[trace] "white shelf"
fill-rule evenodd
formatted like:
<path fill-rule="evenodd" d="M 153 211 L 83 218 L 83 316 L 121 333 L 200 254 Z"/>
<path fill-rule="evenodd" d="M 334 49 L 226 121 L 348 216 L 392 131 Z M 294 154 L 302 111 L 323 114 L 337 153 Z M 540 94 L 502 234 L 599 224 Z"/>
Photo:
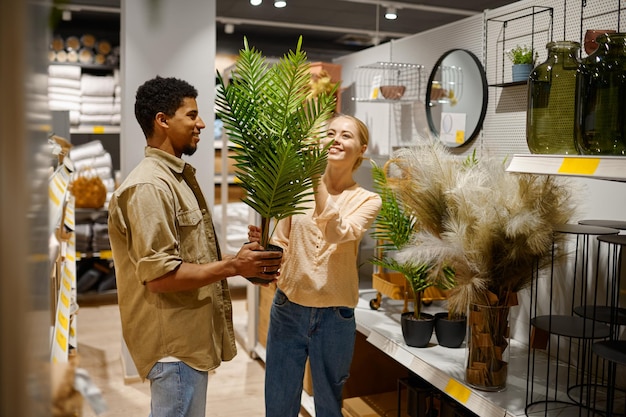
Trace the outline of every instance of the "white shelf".
<path fill-rule="evenodd" d="M 121 130 L 119 126 L 99 125 L 79 126 L 71 127 L 70 134 L 119 134 Z"/>
<path fill-rule="evenodd" d="M 511 161 L 507 168 L 507 172 L 513 172 L 539 174 L 571 176 L 626 182 L 626 157 L 614 156 L 583 156 L 579 155 L 575 156 L 553 155 L 532 155 L 518 154 L 513 156 Z"/>
<path fill-rule="evenodd" d="M 434 332 L 430 345 L 425 348 L 413 348 L 405 344 L 402 334 L 400 319 L 403 302 L 385 298 L 380 310 L 372 310 L 369 306 L 369 299 L 375 298 L 376 290 L 363 290 L 355 314 L 358 331 L 367 337 L 367 341 L 398 362 L 473 412 L 482 417 L 525 417 L 528 356 L 528 346 L 516 340 L 510 340 L 511 349 L 506 389 L 501 392 L 490 392 L 473 389 L 464 383 L 466 346 L 455 349 L 438 346 Z M 549 416 L 568 415 L 569 406 L 561 404 L 548 412 Z M 548 384 L 535 378 L 534 392 L 545 392 L 545 385 L 554 386 L 552 381 Z M 536 350 L 537 364 L 547 363 L 547 357 L 542 351 Z M 530 415 L 545 415 L 542 407 L 540 414 L 531 413 Z M 577 414 L 579 408 L 574 407 Z M 435 308 L 434 303 L 429 308 Z"/>

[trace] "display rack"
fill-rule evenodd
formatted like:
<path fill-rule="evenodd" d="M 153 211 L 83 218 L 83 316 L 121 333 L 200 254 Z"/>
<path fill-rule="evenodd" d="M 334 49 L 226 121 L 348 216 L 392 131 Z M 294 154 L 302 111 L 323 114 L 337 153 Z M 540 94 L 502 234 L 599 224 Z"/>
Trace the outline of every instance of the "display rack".
<path fill-rule="evenodd" d="M 425 73 L 425 67 L 418 64 L 387 62 L 379 62 L 372 64 L 355 68 L 355 76 L 356 94 L 354 100 L 360 102 L 371 102 L 392 103 L 417 101 L 423 98 L 423 89 Z M 381 89 L 381 87 L 388 87 L 392 94 L 386 94 L 386 89 Z"/>
<path fill-rule="evenodd" d="M 108 216 L 107 208 L 95 209 L 80 208 L 76 210 L 76 227 L 86 227 L 90 229 L 88 243 L 83 241 L 76 253 L 77 277 L 77 300 L 80 306 L 98 306 L 118 303 L 112 252 L 109 245 L 102 242 L 108 235 L 106 223 Z M 100 232 L 96 233 L 94 228 L 100 226 Z M 86 238 L 77 230 L 76 234 Z M 86 282 L 90 288 L 85 288 Z"/>
<path fill-rule="evenodd" d="M 423 135 L 419 130 L 419 126 L 426 126 L 424 110 L 424 105 L 428 75 L 424 66 L 419 64 L 390 62 L 378 62 L 354 68 L 354 80 L 351 100 L 361 103 L 388 104 L 388 108 L 381 109 L 382 113 L 388 115 L 389 131 L 387 147 L 383 146 L 380 150 L 380 155 L 387 155 L 391 153 L 394 146 L 410 143 L 420 139 Z"/>
<path fill-rule="evenodd" d="M 599 285 L 599 277 L 591 273 L 592 253 L 599 253 L 599 243 L 596 237 L 619 234 L 617 229 L 587 225 L 566 224 L 554 227 L 555 236 L 570 237 L 575 241 L 574 256 L 572 260 L 572 273 L 568 275 L 567 292 L 554 284 L 555 263 L 558 255 L 554 255 L 558 244 L 554 240 L 552 249 L 553 257 L 549 275 L 546 279 L 547 292 L 542 289 L 541 293 L 547 294 L 547 312 L 544 305 L 539 306 L 539 280 L 531 280 L 529 313 L 531 326 L 529 330 L 527 393 L 527 414 L 546 412 L 556 405 L 562 406 L 566 405 L 581 412 L 594 409 L 602 403 L 599 393 L 602 383 L 598 378 L 598 364 L 592 356 L 591 347 L 594 341 L 605 339 L 611 334 L 609 326 L 597 320 L 595 312 L 597 301 L 602 305 L 603 292 Z M 558 312 L 554 310 L 556 298 L 563 300 L 569 298 L 569 312 Z M 548 354 L 547 366 L 537 367 L 534 362 L 540 350 Z M 545 380 L 553 380 L 553 384 L 537 389 L 534 384 L 542 373 Z M 589 302 L 594 302 L 589 308 L 593 313 L 588 314 L 587 307 Z M 535 274 L 539 278 L 539 269 Z"/>
<path fill-rule="evenodd" d="M 524 416 L 524 408 L 520 401 L 526 394 L 525 378 L 509 377 L 506 390 L 501 392 L 489 392 L 473 389 L 464 382 L 465 368 L 465 348 L 446 348 L 432 342 L 427 348 L 415 348 L 405 345 L 400 325 L 401 303 L 389 301 L 379 310 L 371 310 L 367 300 L 370 295 L 369 290 L 363 290 L 355 312 L 357 331 L 364 335 L 369 343 L 426 381 L 465 408 L 482 417 Z M 526 369 L 526 346 L 515 340 L 511 340 L 511 359 L 509 363 L 509 375 L 523 375 Z M 430 308 L 436 308 L 433 304 Z"/>
<path fill-rule="evenodd" d="M 485 24 L 485 39 L 494 41 L 488 42 L 485 49 L 485 68 L 490 69 L 487 63 L 491 59 L 495 59 L 494 66 L 495 74 L 487 78 L 494 80 L 489 86 L 498 87 L 506 87 L 526 84 L 526 82 L 511 82 L 511 73 L 505 71 L 506 51 L 517 45 L 527 45 L 534 51 L 536 46 L 540 44 L 546 45 L 553 37 L 553 8 L 541 6 L 533 6 L 519 10 L 488 18 Z M 489 36 L 491 31 L 497 30 L 497 36 Z M 495 51 L 493 58 L 489 55 L 491 50 Z"/>
<path fill-rule="evenodd" d="M 626 182 L 626 157 L 612 156 L 590 156 L 582 155 L 576 156 L 515 154 L 507 167 L 507 171 L 512 172 L 555 175 L 573 176 L 616 181 Z"/>
<path fill-rule="evenodd" d="M 74 165 L 66 156 L 56 169 L 49 179 L 49 190 L 50 230 L 54 237 L 57 244 L 51 276 L 51 310 L 52 326 L 50 350 L 50 359 L 52 363 L 68 362 L 71 348 L 76 346 L 76 331 L 75 314 L 78 308 L 76 301 L 76 259 L 74 226 L 75 228 L 74 200 L 69 191 L 69 187 L 74 171 Z"/>

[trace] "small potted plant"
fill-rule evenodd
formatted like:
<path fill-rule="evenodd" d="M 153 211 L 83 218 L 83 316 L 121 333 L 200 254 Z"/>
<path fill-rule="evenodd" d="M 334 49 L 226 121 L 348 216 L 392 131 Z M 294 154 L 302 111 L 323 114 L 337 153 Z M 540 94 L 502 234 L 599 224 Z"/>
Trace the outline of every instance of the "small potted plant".
<path fill-rule="evenodd" d="M 536 56 L 532 48 L 525 45 L 518 45 L 513 48 L 506 51 L 506 54 L 513 64 L 512 69 L 512 82 L 527 81 L 530 73 L 533 69 Z"/>
<path fill-rule="evenodd" d="M 382 198 L 382 206 L 375 222 L 376 227 L 371 236 L 380 243 L 383 254 L 372 259 L 374 265 L 399 272 L 406 278 L 409 290 L 413 297 L 414 311 L 402 313 L 401 318 L 402 333 L 406 344 L 413 347 L 424 347 L 428 345 L 435 325 L 435 316 L 421 312 L 424 291 L 431 286 L 436 286 L 443 289 L 450 288 L 454 281 L 454 273 L 452 269 L 444 266 L 438 271 L 436 265 L 420 260 L 419 254 L 412 251 L 413 246 L 409 245 L 415 232 L 416 219 L 410 212 L 406 211 L 389 184 L 385 170 L 379 167 L 372 160 L 372 171 L 374 188 Z M 404 248 L 408 248 L 408 252 L 403 252 Z"/>
<path fill-rule="evenodd" d="M 324 172 L 328 148 L 320 146 L 319 138 L 334 111 L 336 86 L 327 91 L 312 93 L 310 65 L 302 48 L 302 37 L 300 37 L 296 49 L 285 54 L 279 62 L 270 66 L 262 54 L 244 39 L 244 47 L 240 52 L 231 80 L 226 81 L 218 71 L 218 88 L 216 94 L 216 110 L 233 145 L 229 148 L 234 154 L 236 174 L 240 184 L 247 194 L 241 200 L 260 214 L 262 235 L 260 243 L 266 250 L 271 248 L 269 243 L 277 221 L 302 212 L 313 197 L 312 178 Z M 282 250 L 274 246 L 272 250 Z"/>

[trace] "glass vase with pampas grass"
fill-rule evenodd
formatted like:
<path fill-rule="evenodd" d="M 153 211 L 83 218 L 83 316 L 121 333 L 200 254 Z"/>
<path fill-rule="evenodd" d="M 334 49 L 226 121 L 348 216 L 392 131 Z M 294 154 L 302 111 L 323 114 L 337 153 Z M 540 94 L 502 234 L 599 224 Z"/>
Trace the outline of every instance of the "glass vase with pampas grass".
<path fill-rule="evenodd" d="M 529 286 L 536 272 L 551 264 L 553 241 L 558 251 L 564 242 L 554 241 L 563 238 L 553 232 L 555 225 L 568 223 L 574 213 L 575 205 L 567 179 L 560 177 L 506 172 L 505 161 L 487 157 L 459 158 L 435 141 L 397 150 L 392 154 L 389 172 L 396 174 L 389 184 L 407 212 L 415 217 L 415 227 L 408 244 L 402 249 L 405 254 L 437 271 L 447 268 L 454 272 L 454 287 L 449 290 L 447 299 L 449 311 L 453 313 L 471 312 L 474 305 L 502 308 L 498 314 L 483 314 L 479 323 L 477 317 L 468 317 L 469 329 L 467 345 L 469 350 L 466 379 L 470 385 L 487 390 L 500 390 L 505 382 L 507 361 L 503 359 L 508 346 L 508 320 L 509 308 L 515 305 L 519 291 Z"/>

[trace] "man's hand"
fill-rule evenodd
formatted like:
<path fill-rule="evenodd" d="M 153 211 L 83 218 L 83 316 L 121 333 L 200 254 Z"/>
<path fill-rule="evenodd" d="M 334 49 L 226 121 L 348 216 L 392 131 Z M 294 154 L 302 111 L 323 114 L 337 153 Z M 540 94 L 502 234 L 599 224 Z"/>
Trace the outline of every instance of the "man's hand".
<path fill-rule="evenodd" d="M 245 277 L 253 277 L 262 278 L 267 281 L 267 285 L 277 279 L 280 274 L 279 270 L 282 260 L 282 252 L 278 251 L 265 251 L 263 247 L 257 241 L 244 244 L 235 257 L 238 267 L 239 274 Z M 259 236 L 260 239 L 260 231 Z"/>

